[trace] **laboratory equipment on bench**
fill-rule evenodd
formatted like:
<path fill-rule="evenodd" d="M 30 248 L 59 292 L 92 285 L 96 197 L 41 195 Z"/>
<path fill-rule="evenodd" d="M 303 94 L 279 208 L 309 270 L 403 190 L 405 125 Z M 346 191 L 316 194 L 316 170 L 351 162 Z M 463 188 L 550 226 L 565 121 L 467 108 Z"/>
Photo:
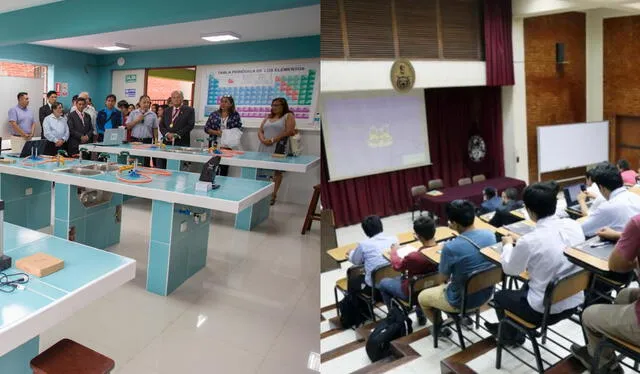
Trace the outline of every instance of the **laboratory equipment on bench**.
<path fill-rule="evenodd" d="M 195 190 L 201 192 L 207 192 L 213 189 L 216 189 L 220 187 L 219 185 L 215 184 L 215 178 L 218 171 L 219 165 L 221 160 L 221 156 L 213 156 L 208 162 L 203 165 L 200 177 L 198 182 L 196 183 Z"/>

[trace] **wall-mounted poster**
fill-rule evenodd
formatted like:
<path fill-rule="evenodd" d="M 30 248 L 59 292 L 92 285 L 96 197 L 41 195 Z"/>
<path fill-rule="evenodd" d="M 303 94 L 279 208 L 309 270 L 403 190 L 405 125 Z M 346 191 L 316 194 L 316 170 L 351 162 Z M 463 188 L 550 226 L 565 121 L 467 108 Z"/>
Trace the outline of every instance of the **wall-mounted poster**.
<path fill-rule="evenodd" d="M 319 89 L 319 61 L 310 60 L 303 62 L 272 62 L 230 65 L 213 65 L 197 67 L 199 82 L 200 97 L 199 116 L 206 118 L 213 111 L 217 110 L 222 96 L 230 95 L 234 98 L 236 109 L 244 120 L 251 119 L 261 120 L 270 112 L 271 102 L 274 98 L 285 97 L 291 110 L 295 115 L 297 123 L 311 123 L 315 114 Z"/>

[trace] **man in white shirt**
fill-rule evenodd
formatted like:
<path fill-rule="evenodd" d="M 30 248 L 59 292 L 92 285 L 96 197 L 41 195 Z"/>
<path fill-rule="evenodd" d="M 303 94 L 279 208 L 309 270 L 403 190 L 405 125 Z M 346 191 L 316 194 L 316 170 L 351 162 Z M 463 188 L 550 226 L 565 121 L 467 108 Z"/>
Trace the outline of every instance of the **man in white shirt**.
<path fill-rule="evenodd" d="M 576 221 L 569 219 L 562 219 L 555 216 L 558 188 L 556 182 L 544 182 L 528 186 L 523 193 L 524 204 L 532 221 L 536 222 L 535 230 L 521 237 L 514 246 L 515 238 L 505 235 L 502 240 L 503 246 L 501 257 L 501 263 L 504 273 L 508 275 L 518 275 L 526 270 L 529 274 L 528 285 L 519 290 L 501 290 L 495 294 L 494 300 L 499 321 L 504 318 L 506 309 L 532 324 L 540 324 L 544 313 L 543 301 L 546 288 L 548 284 L 559 277 L 569 275 L 581 269 L 570 263 L 564 255 L 564 248 L 586 241 L 580 226 Z M 585 295 L 581 292 L 551 306 L 549 322 L 552 324 L 572 314 L 575 308 L 583 303 Z M 521 345 L 524 341 L 524 334 L 506 323 L 502 325 L 503 342 L 507 345 Z M 498 323 L 486 323 L 487 329 L 497 337 Z"/>
<path fill-rule="evenodd" d="M 612 239 L 606 235 L 601 235 L 605 228 L 609 228 L 613 231 L 618 233 L 622 232 L 625 226 L 632 217 L 640 213 L 640 196 L 628 191 L 623 184 L 622 178 L 616 166 L 610 163 L 606 162 L 598 165 L 591 170 L 594 181 L 605 199 L 597 208 L 590 211 L 588 217 L 582 224 L 583 233 L 587 237 L 591 237 L 597 234 L 608 239 Z"/>
<path fill-rule="evenodd" d="M 397 244 L 397 237 L 393 236 L 389 236 L 383 233 L 383 226 L 381 220 L 378 216 L 366 216 L 362 222 L 362 227 L 368 239 L 360 242 L 356 248 L 348 253 L 349 261 L 355 265 L 364 265 L 365 273 L 365 286 L 364 293 L 370 293 L 370 287 L 374 287 L 371 275 L 372 271 L 381 267 L 390 265 L 389 261 L 383 256 L 384 252 L 388 251 L 393 244 Z"/>
<path fill-rule="evenodd" d="M 606 200 L 600 191 L 599 187 L 593 180 L 593 172 L 589 170 L 585 174 L 587 190 L 582 192 L 576 197 L 580 205 L 581 212 L 583 216 L 588 216 L 590 211 L 595 210 L 600 204 Z M 591 199 L 591 205 L 587 207 L 587 199 Z"/>

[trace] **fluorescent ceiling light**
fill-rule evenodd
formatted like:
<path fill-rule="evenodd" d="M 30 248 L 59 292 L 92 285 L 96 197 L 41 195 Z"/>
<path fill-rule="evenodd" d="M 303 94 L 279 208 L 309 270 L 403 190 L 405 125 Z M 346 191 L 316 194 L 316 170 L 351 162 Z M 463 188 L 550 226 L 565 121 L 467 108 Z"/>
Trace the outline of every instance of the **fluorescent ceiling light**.
<path fill-rule="evenodd" d="M 131 46 L 126 44 L 120 43 L 113 43 L 115 44 L 113 46 L 99 47 L 96 48 L 106 51 L 119 51 L 128 50 L 132 47 Z"/>
<path fill-rule="evenodd" d="M 232 32 L 221 32 L 223 33 L 207 34 L 202 36 L 201 38 L 207 41 L 214 42 L 216 42 L 231 41 L 240 39 L 240 35 L 237 34 Z"/>

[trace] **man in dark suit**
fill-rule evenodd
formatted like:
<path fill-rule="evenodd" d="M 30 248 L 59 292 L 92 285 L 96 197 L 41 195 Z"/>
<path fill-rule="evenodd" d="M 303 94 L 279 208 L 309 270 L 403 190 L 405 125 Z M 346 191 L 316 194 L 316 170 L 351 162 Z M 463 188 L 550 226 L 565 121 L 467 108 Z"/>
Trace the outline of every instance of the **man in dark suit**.
<path fill-rule="evenodd" d="M 86 108 L 86 99 L 79 97 L 76 102 L 76 109 L 69 113 L 67 121 L 70 135 L 68 142 L 69 152 L 70 155 L 74 155 L 79 153 L 79 148 L 81 144 L 87 144 L 93 137 L 93 126 L 91 122 L 91 118 L 88 113 L 84 113 L 84 109 Z"/>
<path fill-rule="evenodd" d="M 175 145 L 186 146 L 190 146 L 190 133 L 195 125 L 195 114 L 194 109 L 183 104 L 184 97 L 182 91 L 173 91 L 171 95 L 171 106 L 164 111 L 163 118 L 160 120 L 159 129 L 163 137 L 164 144 L 171 145 L 173 141 Z M 166 168 L 166 159 L 154 159 L 154 165 L 160 168 Z"/>
<path fill-rule="evenodd" d="M 508 188 L 502 192 L 502 205 L 497 208 L 493 217 L 488 223 L 495 227 L 499 227 L 520 221 L 521 219 L 514 215 L 509 212 L 524 207 L 523 202 L 518 200 L 518 191 L 514 188 Z"/>
<path fill-rule="evenodd" d="M 164 144 L 171 144 L 175 137 L 175 145 L 186 146 L 190 146 L 190 133 L 195 124 L 195 114 L 194 109 L 183 104 L 183 95 L 181 91 L 174 91 L 171 95 L 172 104 L 164 113 L 163 118 L 159 126 L 160 131 L 164 137 Z"/>
<path fill-rule="evenodd" d="M 39 121 L 41 129 L 41 138 L 44 138 L 44 134 L 43 127 L 44 120 L 48 115 L 52 114 L 52 110 L 51 106 L 57 101 L 57 91 L 52 90 L 47 93 L 47 103 L 41 107 L 40 106 L 39 113 Z"/>

